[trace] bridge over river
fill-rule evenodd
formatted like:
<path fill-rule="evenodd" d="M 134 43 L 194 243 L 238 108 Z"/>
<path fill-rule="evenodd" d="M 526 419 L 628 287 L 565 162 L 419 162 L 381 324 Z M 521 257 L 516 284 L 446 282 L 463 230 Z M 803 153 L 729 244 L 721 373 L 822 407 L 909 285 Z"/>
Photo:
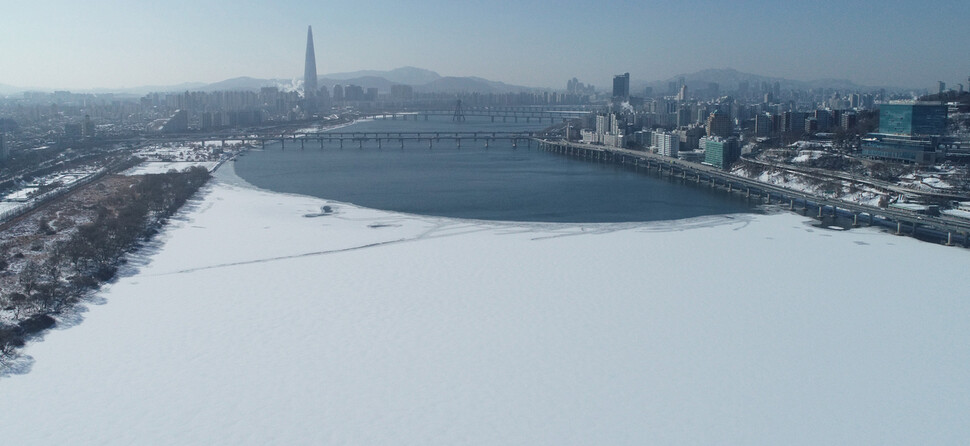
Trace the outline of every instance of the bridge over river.
<path fill-rule="evenodd" d="M 556 107 L 552 106 L 532 107 L 463 107 L 459 104 L 453 109 L 402 110 L 379 112 L 374 115 L 375 119 L 406 120 L 429 120 L 429 117 L 436 116 L 448 117 L 456 121 L 464 121 L 466 117 L 489 117 L 491 122 L 521 122 L 535 122 L 540 123 L 547 122 L 551 124 L 563 122 L 563 120 L 580 118 L 594 112 L 587 106 L 562 106 Z"/>
<path fill-rule="evenodd" d="M 365 143 L 369 146 L 373 145 L 380 149 L 398 146 L 403 150 L 406 142 L 427 142 L 429 149 L 444 141 L 460 149 L 463 143 L 482 146 L 487 149 L 492 142 L 501 140 L 511 141 L 514 149 L 522 142 L 530 147 L 535 139 L 546 136 L 543 132 L 503 132 L 499 131 L 453 132 L 430 131 L 414 132 L 378 132 L 300 132 L 275 135 L 245 136 L 225 136 L 218 138 L 223 142 L 236 140 L 259 145 L 265 148 L 266 142 L 279 142 L 282 150 L 295 147 L 302 149 L 317 147 L 324 150 L 326 144 L 335 145 L 342 149 L 346 144 L 351 146 L 355 145 L 360 149 L 364 148 Z"/>

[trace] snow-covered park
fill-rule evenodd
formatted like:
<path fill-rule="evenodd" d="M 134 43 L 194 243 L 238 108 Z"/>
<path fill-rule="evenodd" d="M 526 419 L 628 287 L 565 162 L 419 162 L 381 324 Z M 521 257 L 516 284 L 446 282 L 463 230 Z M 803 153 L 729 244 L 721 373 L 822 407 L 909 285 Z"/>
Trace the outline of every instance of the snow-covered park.
<path fill-rule="evenodd" d="M 165 173 L 171 170 L 181 171 L 196 166 L 200 166 L 212 171 L 224 162 L 249 147 L 243 140 L 210 140 L 199 142 L 184 142 L 152 144 L 135 151 L 135 155 L 143 159 L 141 163 L 125 171 L 124 175 L 139 175 Z"/>
<path fill-rule="evenodd" d="M 260 191 L 240 182 L 225 165 L 216 180 L 136 259 L 124 276 L 98 293 L 85 312 L 62 318 L 59 327 L 25 347 L 25 356 L 0 376 L 0 442 L 19 445 L 86 444 L 620 445 L 667 444 L 965 444 L 970 435 L 970 306 L 965 277 L 970 258 L 966 249 L 940 246 L 870 230 L 826 231 L 793 214 L 715 216 L 668 222 L 582 225 L 481 222 L 398 214 L 306 197 Z"/>

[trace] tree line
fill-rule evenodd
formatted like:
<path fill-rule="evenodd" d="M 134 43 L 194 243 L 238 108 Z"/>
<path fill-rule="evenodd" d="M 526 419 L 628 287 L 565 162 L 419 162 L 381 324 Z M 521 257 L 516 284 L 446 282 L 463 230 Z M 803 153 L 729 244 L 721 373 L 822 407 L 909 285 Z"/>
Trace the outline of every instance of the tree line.
<path fill-rule="evenodd" d="M 0 306 L 14 315 L 16 325 L 0 326 L 0 359 L 13 355 L 24 342 L 24 336 L 50 327 L 55 322 L 51 316 L 79 302 L 83 295 L 115 277 L 120 265 L 124 263 L 124 255 L 137 247 L 141 241 L 150 239 L 171 215 L 175 213 L 209 178 L 209 172 L 203 167 L 194 167 L 181 172 L 171 171 L 164 174 L 146 175 L 130 188 L 105 198 L 95 206 L 95 215 L 92 221 L 82 225 L 67 239 L 39 246 L 46 253 L 37 261 L 29 259 L 16 276 L 20 290 L 6 292 L 0 296 Z M 38 227 L 39 232 L 54 233 L 45 220 Z M 9 264 L 5 254 L 0 260 L 4 268 Z"/>

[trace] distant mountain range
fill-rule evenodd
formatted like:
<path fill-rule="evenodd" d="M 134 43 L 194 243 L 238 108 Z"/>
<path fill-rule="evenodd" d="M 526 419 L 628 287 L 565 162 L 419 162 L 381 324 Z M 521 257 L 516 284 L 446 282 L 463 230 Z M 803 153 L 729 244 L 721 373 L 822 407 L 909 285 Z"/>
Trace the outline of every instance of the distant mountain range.
<path fill-rule="evenodd" d="M 387 71 L 366 70 L 344 73 L 334 73 L 323 76 L 328 79 L 344 81 L 367 77 L 378 77 L 383 78 L 393 83 L 409 85 L 422 85 L 434 82 L 442 78 L 438 73 L 424 69 L 412 67 L 403 67 Z"/>
<path fill-rule="evenodd" d="M 643 91 L 645 87 L 652 87 L 654 94 L 663 94 L 668 92 L 669 83 L 673 82 L 679 87 L 681 78 L 683 78 L 689 90 L 695 91 L 708 89 L 711 83 L 717 83 L 721 92 L 735 91 L 742 82 L 748 82 L 751 91 L 758 91 L 763 81 L 771 85 L 778 82 L 782 90 L 802 90 L 827 88 L 845 91 L 869 91 L 884 88 L 888 90 L 909 90 L 901 87 L 876 87 L 860 85 L 845 79 L 821 79 L 809 81 L 801 81 L 782 78 L 771 77 L 742 72 L 729 68 L 725 69 L 707 69 L 692 73 L 681 74 L 662 81 L 631 81 L 631 93 L 636 94 Z"/>
<path fill-rule="evenodd" d="M 414 67 L 403 67 L 387 71 L 371 70 L 327 74 L 318 77 L 318 84 L 330 88 L 334 85 L 358 85 L 364 88 L 376 88 L 382 92 L 388 92 L 393 84 L 411 85 L 415 92 L 440 93 L 472 92 L 487 93 L 501 93 L 533 91 L 538 89 L 499 82 L 476 77 L 444 77 L 433 71 Z M 666 94 L 671 81 L 679 86 L 680 78 L 684 79 L 689 89 L 696 91 L 709 88 L 710 83 L 718 83 L 721 92 L 735 91 L 741 82 L 748 82 L 752 91 L 759 91 L 762 82 L 773 84 L 778 81 L 782 90 L 797 89 L 829 88 L 847 91 L 866 91 L 880 88 L 862 86 L 845 79 L 823 79 L 811 81 L 801 81 L 750 74 L 729 69 L 709 69 L 677 76 L 661 81 L 637 81 L 635 74 L 631 83 L 631 92 L 636 95 L 649 86 L 653 88 L 654 94 Z M 300 83 L 298 79 L 263 79 L 248 77 L 238 77 L 214 83 L 186 83 L 168 86 L 146 86 L 133 88 L 113 89 L 76 90 L 77 93 L 113 93 L 125 95 L 142 95 L 153 92 L 244 90 L 256 90 L 268 86 L 275 86 L 284 90 L 295 90 Z M 42 89 L 21 88 L 0 84 L 0 95 L 9 95 Z M 906 90 L 902 88 L 884 87 L 891 90 Z"/>
<path fill-rule="evenodd" d="M 366 70 L 343 73 L 335 73 L 318 76 L 318 84 L 330 89 L 335 85 L 358 85 L 365 89 L 376 88 L 382 92 L 389 92 L 392 85 L 400 84 L 412 86 L 416 92 L 448 93 L 463 92 L 502 93 L 534 90 L 534 88 L 512 85 L 476 77 L 444 77 L 433 71 L 412 67 L 404 67 L 388 71 Z M 285 89 L 295 87 L 294 80 L 268 79 L 241 77 L 202 86 L 199 90 L 206 91 L 229 90 L 254 90 L 267 86 L 279 86 Z"/>

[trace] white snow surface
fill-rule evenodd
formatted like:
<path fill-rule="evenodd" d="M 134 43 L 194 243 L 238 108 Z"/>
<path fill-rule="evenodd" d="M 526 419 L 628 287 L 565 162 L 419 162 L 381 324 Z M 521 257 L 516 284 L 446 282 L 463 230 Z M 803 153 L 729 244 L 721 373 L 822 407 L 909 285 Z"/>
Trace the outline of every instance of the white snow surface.
<path fill-rule="evenodd" d="M 963 248 L 944 247 L 868 229 L 833 231 L 812 227 L 796 214 L 719 216 L 667 222 L 624 224 L 540 224 L 483 222 L 396 214 L 313 198 L 260 191 L 226 178 L 221 168 L 217 179 L 116 282 L 97 294 L 98 301 L 25 349 L 26 356 L 0 379 L 0 443 L 15 445 L 82 444 L 368 445 L 919 444 L 965 444 L 970 435 L 970 307 L 965 278 L 970 256 Z M 323 205 L 333 206 L 333 214 L 318 216 Z"/>
<path fill-rule="evenodd" d="M 122 174 L 131 176 L 133 175 L 156 174 L 166 173 L 170 170 L 182 171 L 195 166 L 199 166 L 204 167 L 210 171 L 216 168 L 220 163 L 220 161 L 175 161 L 171 162 L 159 161 L 145 161 L 136 166 L 127 170 Z"/>
<path fill-rule="evenodd" d="M 792 163 L 807 163 L 812 160 L 819 159 L 827 153 L 821 150 L 800 150 L 798 155 L 791 160 Z"/>

